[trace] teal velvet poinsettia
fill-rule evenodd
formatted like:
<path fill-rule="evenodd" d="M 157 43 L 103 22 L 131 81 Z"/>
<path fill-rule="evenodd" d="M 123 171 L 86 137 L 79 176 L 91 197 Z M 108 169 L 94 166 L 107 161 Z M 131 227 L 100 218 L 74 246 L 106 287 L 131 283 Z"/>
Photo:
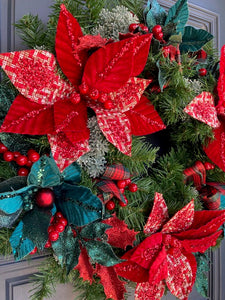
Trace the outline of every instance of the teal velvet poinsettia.
<path fill-rule="evenodd" d="M 81 179 L 81 173 L 79 165 L 74 162 L 61 173 L 52 158 L 43 155 L 33 166 L 25 184 L 19 183 L 19 188 L 10 192 L 4 192 L 0 194 L 0 227 L 11 227 L 20 216 L 21 218 L 10 239 L 10 241 L 16 260 L 20 260 L 32 251 L 36 245 L 39 250 L 43 250 L 48 238 L 48 234 L 47 230 L 51 219 L 57 210 L 60 210 L 69 223 L 75 226 L 83 226 L 102 218 L 102 204 L 98 197 L 93 194 L 90 189 L 78 185 Z M 41 188 L 51 188 L 55 195 L 55 202 L 51 207 L 47 208 L 39 207 L 36 202 L 35 195 Z M 14 179 L 14 183 L 22 180 L 18 177 Z M 9 183 L 8 190 L 12 190 L 12 187 Z"/>

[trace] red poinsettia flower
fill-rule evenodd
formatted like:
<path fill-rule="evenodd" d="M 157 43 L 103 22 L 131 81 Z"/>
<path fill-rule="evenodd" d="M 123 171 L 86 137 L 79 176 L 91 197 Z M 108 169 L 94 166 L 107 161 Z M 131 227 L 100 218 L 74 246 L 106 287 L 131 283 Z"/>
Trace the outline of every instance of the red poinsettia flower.
<path fill-rule="evenodd" d="M 58 73 L 56 59 L 50 52 L 38 50 L 28 50 L 4 54 L 0 54 L 0 64 L 20 93 L 13 103 L 0 130 L 6 132 L 38 135 L 47 133 L 54 159 L 61 170 L 89 150 L 88 144 L 89 132 L 87 125 L 87 106 L 91 107 L 96 113 L 99 125 L 106 138 L 125 154 L 131 155 L 131 134 L 141 135 L 152 133 L 165 127 L 159 116 L 147 99 L 141 96 L 150 81 L 134 77 L 140 74 L 146 63 L 152 35 L 148 34 L 118 42 L 107 41 L 99 36 L 84 36 L 78 22 L 66 9 L 62 4 L 58 24 L 56 38 L 56 49 L 57 59 L 62 70 L 69 80 L 69 82 L 61 78 Z"/>
<path fill-rule="evenodd" d="M 162 194 L 156 193 L 155 196 L 153 209 L 144 228 L 144 233 L 149 235 L 144 241 L 125 254 L 122 258 L 127 260 L 115 266 L 117 274 L 132 281 L 138 282 L 135 293 L 135 299 L 147 299 L 158 300 L 163 296 L 166 285 L 174 296 L 182 300 L 186 300 L 190 292 L 195 281 L 197 266 L 195 256 L 191 253 L 196 252 L 204 253 L 210 247 L 216 244 L 217 238 L 221 235 L 222 231 L 217 229 L 225 222 L 225 211 L 194 211 L 194 202 L 193 200 L 170 219 L 169 218 L 166 204 L 163 198 Z"/>

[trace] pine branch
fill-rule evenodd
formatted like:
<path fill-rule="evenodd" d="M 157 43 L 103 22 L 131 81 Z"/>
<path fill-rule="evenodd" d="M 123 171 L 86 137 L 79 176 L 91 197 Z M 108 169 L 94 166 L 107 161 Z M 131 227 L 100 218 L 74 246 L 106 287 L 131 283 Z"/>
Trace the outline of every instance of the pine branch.
<path fill-rule="evenodd" d="M 143 15 L 143 9 L 146 2 L 145 0 L 118 0 L 119 4 L 124 6 L 128 8 L 129 10 L 130 11 L 137 16 L 141 23 L 143 23 L 144 20 Z"/>
<path fill-rule="evenodd" d="M 9 239 L 13 231 L 13 229 L 3 228 L 1 228 L 0 231 L 0 255 L 5 256 L 7 256 L 11 254 L 12 253 L 12 249 L 10 243 L 9 244 Z"/>

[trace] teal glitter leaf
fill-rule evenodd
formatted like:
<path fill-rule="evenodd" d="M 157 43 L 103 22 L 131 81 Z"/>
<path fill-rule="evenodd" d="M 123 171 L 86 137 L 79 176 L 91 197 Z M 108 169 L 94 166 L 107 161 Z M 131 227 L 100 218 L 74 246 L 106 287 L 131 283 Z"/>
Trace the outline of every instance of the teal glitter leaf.
<path fill-rule="evenodd" d="M 111 228 L 113 226 L 99 222 L 95 222 L 97 223 L 92 223 L 86 226 L 82 229 L 80 234 L 82 238 L 92 239 L 101 238 L 103 238 L 102 237 L 107 229 Z"/>
<path fill-rule="evenodd" d="M 180 45 L 180 49 L 182 52 L 186 52 L 190 51 L 193 52 L 197 51 L 202 48 L 205 44 L 213 38 L 213 35 L 206 31 L 202 29 L 195 29 L 194 27 L 190 26 L 186 26 L 184 30 L 184 34 L 182 38 L 182 42 Z"/>
<path fill-rule="evenodd" d="M 167 15 L 165 10 L 161 7 L 157 1 L 158 0 L 153 0 L 151 4 L 151 1 L 148 1 L 147 5 L 144 11 L 144 15 L 146 15 L 146 23 L 150 30 L 151 29 L 157 24 L 164 25 L 166 18 Z"/>
<path fill-rule="evenodd" d="M 34 243 L 29 239 L 27 238 L 24 239 L 23 236 L 23 232 L 24 224 L 21 220 L 20 222 L 12 234 L 9 240 L 13 251 L 14 256 L 17 261 L 20 260 L 29 254 L 35 247 Z"/>
<path fill-rule="evenodd" d="M 209 258 L 206 253 L 202 254 L 198 253 L 194 255 L 196 256 L 195 257 L 197 262 L 197 271 L 195 283 L 195 286 L 197 290 L 203 297 L 208 298 L 208 281 L 209 263 Z"/>
<path fill-rule="evenodd" d="M 96 220 L 101 218 L 102 214 L 102 203 L 98 197 L 92 194 L 91 190 L 85 187 L 81 186 L 76 186 L 64 183 L 62 185 L 54 188 L 54 192 L 56 197 L 55 202 L 58 210 L 62 212 L 64 216 L 68 221 L 68 223 L 77 226 L 83 226 Z"/>
<path fill-rule="evenodd" d="M 64 170 L 62 174 L 64 181 L 71 184 L 76 184 L 80 182 L 81 180 L 81 171 L 80 167 L 77 163 L 73 163 L 70 165 L 65 169 Z"/>
<path fill-rule="evenodd" d="M 23 229 L 23 237 L 25 238 L 29 238 L 39 249 L 43 250 L 46 243 L 48 239 L 48 234 L 47 230 L 50 223 L 50 218 L 51 220 L 52 215 L 50 211 L 45 211 L 38 209 L 40 208 L 35 207 L 33 210 L 25 215 L 22 220 L 24 224 Z"/>
<path fill-rule="evenodd" d="M 80 249 L 79 242 L 78 238 L 74 238 L 73 233 L 70 227 L 67 227 L 60 235 L 58 240 L 54 242 L 52 242 L 52 247 L 55 255 L 56 255 L 59 262 L 61 266 L 65 265 L 67 270 L 67 275 L 78 263 L 78 261 L 80 253 Z"/>
<path fill-rule="evenodd" d="M 117 257 L 113 251 L 111 246 L 109 244 L 102 242 L 94 240 L 90 241 L 83 241 L 84 244 L 90 257 L 93 261 L 102 265 L 105 266 L 109 267 L 122 262 L 122 260 Z"/>
<path fill-rule="evenodd" d="M 168 15 L 166 19 L 165 24 L 166 25 L 169 23 L 173 23 L 177 24 L 176 29 L 176 30 L 178 34 L 181 33 L 183 34 L 184 30 L 184 26 L 185 26 L 188 20 L 189 14 L 187 0 L 178 0 L 169 10 Z"/>
<path fill-rule="evenodd" d="M 44 155 L 38 161 L 34 163 L 31 169 L 31 171 L 28 177 L 28 185 L 34 185 L 42 187 L 50 187 L 55 186 L 60 184 L 61 180 L 61 176 L 58 168 L 54 160 L 51 158 Z"/>

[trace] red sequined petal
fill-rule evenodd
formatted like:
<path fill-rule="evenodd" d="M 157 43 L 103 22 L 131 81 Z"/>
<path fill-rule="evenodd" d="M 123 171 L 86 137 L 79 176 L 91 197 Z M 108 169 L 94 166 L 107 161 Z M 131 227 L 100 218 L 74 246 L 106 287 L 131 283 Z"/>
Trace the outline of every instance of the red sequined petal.
<path fill-rule="evenodd" d="M 179 211 L 163 226 L 162 233 L 179 233 L 179 232 L 187 230 L 192 224 L 194 217 L 194 200 L 192 200 L 192 201 Z"/>
<path fill-rule="evenodd" d="M 206 154 L 213 163 L 215 164 L 225 172 L 225 126 L 224 122 L 221 122 L 221 126 L 220 127 L 213 130 L 214 135 L 214 139 L 209 141 L 208 145 L 203 147 L 204 150 Z"/>
<path fill-rule="evenodd" d="M 197 96 L 185 107 L 184 111 L 191 116 L 196 119 L 207 124 L 208 125 L 214 128 L 220 127 L 220 123 L 217 116 L 217 112 L 215 107 L 213 95 L 209 92 L 202 92 L 201 94 Z"/>
<path fill-rule="evenodd" d="M 58 61 L 64 73 L 73 85 L 78 86 L 81 81 L 83 70 L 84 60 L 82 56 L 80 56 L 77 50 L 78 41 L 79 37 L 82 37 L 83 35 L 82 31 L 78 22 L 71 13 L 67 11 L 66 7 L 62 3 L 58 23 L 56 37 L 56 42 L 55 47 Z"/>
<path fill-rule="evenodd" d="M 131 261 L 127 261 L 123 262 L 114 266 L 115 269 L 118 275 L 127 279 L 131 281 L 140 283 L 143 282 L 147 282 L 149 277 L 149 273 L 148 270 L 142 267 L 136 263 Z"/>
<path fill-rule="evenodd" d="M 224 103 L 225 101 L 225 47 L 224 45 L 221 49 L 220 64 L 220 74 L 217 87 L 219 98 L 221 103 Z"/>
<path fill-rule="evenodd" d="M 152 285 L 151 283 L 147 282 L 145 282 L 137 284 L 135 292 L 135 300 L 160 300 L 162 297 L 164 293 L 165 288 L 165 284 L 164 281 L 161 281 L 160 283 L 156 285 Z"/>
<path fill-rule="evenodd" d="M 64 133 L 60 133 L 56 135 L 48 135 L 48 139 L 50 144 L 53 157 L 56 162 L 57 166 L 59 167 L 60 171 L 62 171 L 73 162 L 75 161 L 81 156 L 87 152 L 91 150 L 90 149 L 88 145 L 88 140 L 87 140 L 83 142 L 79 142 L 73 145 L 68 139 Z"/>
<path fill-rule="evenodd" d="M 90 259 L 85 248 L 81 247 L 81 252 L 79 258 L 78 265 L 74 268 L 79 271 L 80 277 L 83 278 L 84 281 L 87 280 L 92 284 L 93 280 L 94 270 L 92 265 L 90 261 Z"/>
<path fill-rule="evenodd" d="M 158 284 L 162 281 L 160 280 L 166 279 L 168 271 L 167 268 L 167 254 L 164 246 L 161 251 L 158 254 L 152 265 L 150 266 L 149 273 L 149 282 L 150 282 L 154 285 Z"/>
<path fill-rule="evenodd" d="M 18 95 L 13 102 L 10 108 L 0 129 L 1 132 L 8 132 L 24 134 L 38 135 L 42 135 L 48 133 L 53 133 L 54 129 L 53 106 L 51 105 L 43 105 L 32 102 L 27 99 L 21 95 Z"/>
<path fill-rule="evenodd" d="M 144 233 L 147 234 L 151 234 L 156 232 L 160 229 L 161 229 L 164 224 L 166 223 L 169 218 L 167 206 L 164 199 L 162 194 L 156 192 L 155 195 L 154 199 L 154 203 L 153 208 L 145 226 L 144 227 Z"/>
<path fill-rule="evenodd" d="M 167 256 L 168 272 L 168 276 L 166 279 L 166 283 L 168 287 L 172 294 L 181 300 L 186 300 L 188 296 L 192 289 L 193 283 L 193 277 L 192 268 L 187 257 L 181 253 L 180 254 L 180 255 L 175 257 L 175 256 L 168 254 Z"/>
<path fill-rule="evenodd" d="M 115 108 L 122 112 L 126 112 L 135 107 L 139 102 L 142 95 L 144 91 L 148 85 L 150 81 L 148 80 L 133 77 L 129 79 L 125 85 L 115 92 L 109 93 L 108 95 L 109 99 L 113 102 Z"/>
<path fill-rule="evenodd" d="M 59 77 L 56 70 L 56 61 L 54 55 L 46 51 L 38 50 L 25 50 L 23 51 L 0 54 L 0 64 L 14 85 L 19 91 L 21 94 L 30 100 L 36 102 L 40 104 L 52 104 L 57 101 L 64 98 L 68 97 L 72 93 L 73 89 L 69 84 Z"/>
<path fill-rule="evenodd" d="M 155 132 L 165 129 L 166 127 L 163 122 L 159 115 L 152 104 L 151 103 L 145 96 L 142 96 L 140 101 L 134 108 L 130 110 L 125 113 L 129 119 L 131 126 L 131 130 L 133 135 L 140 136 L 154 133 Z"/>

